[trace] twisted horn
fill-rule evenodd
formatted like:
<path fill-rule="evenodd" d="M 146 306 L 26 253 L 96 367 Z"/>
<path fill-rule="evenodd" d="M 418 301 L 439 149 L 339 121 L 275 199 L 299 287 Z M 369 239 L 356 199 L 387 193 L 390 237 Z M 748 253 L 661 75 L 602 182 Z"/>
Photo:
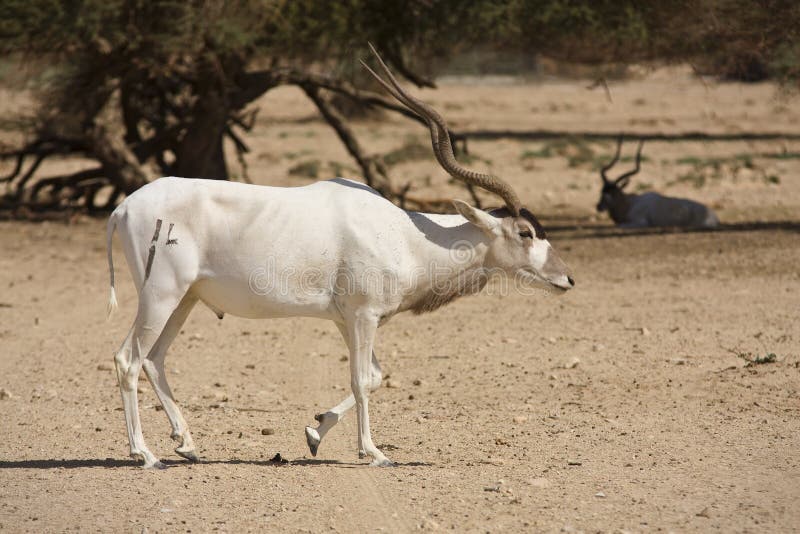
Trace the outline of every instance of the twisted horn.
<path fill-rule="evenodd" d="M 480 173 L 462 167 L 457 161 L 451 144 L 447 125 L 443 117 L 431 106 L 407 93 L 400 85 L 371 43 L 369 43 L 370 49 L 390 82 L 386 82 L 362 60 L 359 61 L 375 79 L 397 100 L 422 118 L 430 129 L 433 151 L 439 164 L 453 177 L 466 183 L 478 186 L 501 197 L 512 215 L 518 216 L 522 207 L 520 200 L 509 184 L 498 177 L 492 175 Z"/>
<path fill-rule="evenodd" d="M 631 176 L 637 174 L 640 170 L 641 151 L 642 151 L 644 140 L 642 139 L 639 143 L 636 155 L 635 163 L 635 167 L 633 170 L 623 174 L 615 180 L 614 184 L 620 187 L 624 187 L 627 183 L 627 179 Z M 623 179 L 625 181 L 623 184 Z"/>
<path fill-rule="evenodd" d="M 614 157 L 608 164 L 601 168 L 601 176 L 605 184 L 610 183 L 605 173 L 612 168 L 617 162 L 620 156 L 623 139 L 623 135 L 620 134 L 617 141 L 616 153 Z"/>

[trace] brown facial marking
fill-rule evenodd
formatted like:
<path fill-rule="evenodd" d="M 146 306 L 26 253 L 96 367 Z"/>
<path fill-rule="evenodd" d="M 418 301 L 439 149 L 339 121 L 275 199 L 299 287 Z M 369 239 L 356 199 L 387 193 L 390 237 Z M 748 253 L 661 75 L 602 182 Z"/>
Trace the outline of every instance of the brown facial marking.
<path fill-rule="evenodd" d="M 531 224 L 535 233 L 535 237 L 539 239 L 546 239 L 547 236 L 544 228 L 534 214 L 526 208 L 522 208 L 520 211 L 520 216 L 529 223 Z M 510 211 L 506 207 L 502 207 L 489 211 L 490 214 L 496 217 L 503 218 L 507 217 L 511 215 Z"/>

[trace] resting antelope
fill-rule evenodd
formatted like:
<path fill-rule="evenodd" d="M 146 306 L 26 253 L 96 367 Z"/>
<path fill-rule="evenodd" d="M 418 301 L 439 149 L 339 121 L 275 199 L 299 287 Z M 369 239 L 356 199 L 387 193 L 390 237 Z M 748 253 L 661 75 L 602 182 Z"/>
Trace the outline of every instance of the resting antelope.
<path fill-rule="evenodd" d="M 618 162 L 622 144 L 622 136 L 618 139 L 615 157 L 600 170 L 603 183 L 600 199 L 597 205 L 597 212 L 608 211 L 611 218 L 618 226 L 631 228 L 642 227 L 690 227 L 713 228 L 719 226 L 719 220 L 711 209 L 702 204 L 688 199 L 668 197 L 655 192 L 636 194 L 625 193 L 623 189 L 628 185 L 630 177 L 638 173 L 640 169 L 641 152 L 644 142 L 640 141 L 637 150 L 634 169 L 623 174 L 613 181 L 608 179 L 606 173 Z"/>
<path fill-rule="evenodd" d="M 111 241 L 116 228 L 140 299 L 135 321 L 114 359 L 123 402 L 131 456 L 143 460 L 145 467 L 164 467 L 144 443 L 137 405 L 137 379 L 143 368 L 168 416 L 179 455 L 197 461 L 192 437 L 171 392 L 164 373 L 165 354 L 194 305 L 201 300 L 221 318 L 226 313 L 248 318 L 304 316 L 332 320 L 348 345 L 352 394 L 335 407 L 315 417 L 320 425 L 306 428 L 307 443 L 314 456 L 323 437 L 351 407 L 357 406 L 358 456 L 371 456 L 373 465 L 391 465 L 370 436 L 368 395 L 381 384 L 382 373 L 372 347 L 377 329 L 397 313 L 409 310 L 419 313 L 431 311 L 463 295 L 479 292 L 493 271 L 562 293 L 575 285 L 565 265 L 553 251 L 539 222 L 502 179 L 464 169 L 456 162 L 444 120 L 434 109 L 405 92 L 372 49 L 389 82 L 372 73 L 396 99 L 423 118 L 430 130 L 434 152 L 440 164 L 455 178 L 484 188 L 504 198 L 505 208 L 488 213 L 456 200 L 457 215 L 424 214 L 400 209 L 363 184 L 339 178 L 292 189 L 198 179 L 163 178 L 150 183 L 126 199 L 110 216 L 107 233 L 111 289 L 109 313 L 116 307 Z"/>

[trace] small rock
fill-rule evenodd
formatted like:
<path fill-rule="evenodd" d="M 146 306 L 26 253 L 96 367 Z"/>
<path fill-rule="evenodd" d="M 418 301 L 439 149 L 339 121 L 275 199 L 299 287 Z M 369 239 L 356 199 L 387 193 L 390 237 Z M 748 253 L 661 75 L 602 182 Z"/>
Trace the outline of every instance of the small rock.
<path fill-rule="evenodd" d="M 706 507 L 695 515 L 698 517 L 709 518 L 710 518 L 709 511 L 708 507 Z"/>
<path fill-rule="evenodd" d="M 500 479 L 494 484 L 490 486 L 484 487 L 484 491 L 495 492 L 505 492 L 509 493 L 511 492 L 510 488 L 504 487 L 505 483 L 504 479 Z"/>
<path fill-rule="evenodd" d="M 344 355 L 345 356 L 340 357 L 339 361 L 341 362 L 345 362 L 348 361 L 348 356 Z"/>
<path fill-rule="evenodd" d="M 604 498 L 606 497 L 605 493 L 601 491 L 602 492 L 597 492 L 594 496 L 598 498 Z"/>
<path fill-rule="evenodd" d="M 420 530 L 426 530 L 435 531 L 440 529 L 439 524 L 433 520 L 429 518 L 425 518 L 420 525 Z"/>
<path fill-rule="evenodd" d="M 686 359 L 682 358 L 675 358 L 671 360 L 672 363 L 676 365 L 685 365 L 686 363 Z"/>
<path fill-rule="evenodd" d="M 0 400 L 4 400 L 13 398 L 10 392 L 4 388 L 0 388 Z"/>
<path fill-rule="evenodd" d="M 502 342 L 508 344 L 514 344 L 518 343 L 518 340 L 514 338 L 507 337 L 502 339 Z"/>
<path fill-rule="evenodd" d="M 194 333 L 189 336 L 189 340 L 191 341 L 195 341 L 202 340 L 203 338 L 203 336 L 199 333 Z"/>
<path fill-rule="evenodd" d="M 546 339 L 548 340 L 547 341 L 552 344 L 555 344 L 557 341 L 555 337 L 550 337 Z"/>
<path fill-rule="evenodd" d="M 96 369 L 102 371 L 111 371 L 112 369 L 111 365 L 107 363 L 101 363 L 97 365 Z"/>
<path fill-rule="evenodd" d="M 641 334 L 644 336 L 648 336 L 652 333 L 650 331 L 647 327 L 642 327 L 641 330 Z"/>
<path fill-rule="evenodd" d="M 269 461 L 272 463 L 277 464 L 287 464 L 290 462 L 282 457 L 280 453 L 276 453 L 276 455 L 272 457 Z"/>
<path fill-rule="evenodd" d="M 574 368 L 578 366 L 580 362 L 580 358 L 574 357 L 568 361 L 564 366 L 565 369 L 570 369 Z"/>
<path fill-rule="evenodd" d="M 246 364 L 245 367 L 247 369 L 255 369 L 255 365 L 253 364 Z"/>
<path fill-rule="evenodd" d="M 413 382 L 413 385 L 415 386 L 419 386 L 423 383 L 422 382 L 420 379 L 415 379 Z"/>
<path fill-rule="evenodd" d="M 513 419 L 514 423 L 519 424 L 520 424 L 524 423 L 528 421 L 528 417 L 523 415 L 521 416 L 515 416 Z"/>
<path fill-rule="evenodd" d="M 273 435 L 275 432 L 273 428 L 264 428 L 261 430 L 261 434 L 266 436 L 267 435 Z"/>
<path fill-rule="evenodd" d="M 597 343 L 592 346 L 592 350 L 595 352 L 597 352 L 601 351 L 605 349 L 605 346 L 602 344 Z"/>
<path fill-rule="evenodd" d="M 162 513 L 170 513 L 174 511 L 170 508 L 168 508 L 164 507 L 166 508 L 161 508 L 160 511 Z"/>
<path fill-rule="evenodd" d="M 422 417 L 420 416 L 416 418 L 416 422 L 420 424 L 424 423 L 425 421 L 426 420 Z"/>
<path fill-rule="evenodd" d="M 544 478 L 535 478 L 530 481 L 530 485 L 531 487 L 543 489 L 544 488 L 550 487 L 550 482 L 548 479 Z"/>
<path fill-rule="evenodd" d="M 389 379 L 391 380 L 386 380 L 385 385 L 388 388 L 400 388 L 402 384 L 398 381 L 394 379 Z"/>
<path fill-rule="evenodd" d="M 567 464 L 570 466 L 581 466 L 582 464 L 583 463 L 579 460 L 568 460 Z"/>

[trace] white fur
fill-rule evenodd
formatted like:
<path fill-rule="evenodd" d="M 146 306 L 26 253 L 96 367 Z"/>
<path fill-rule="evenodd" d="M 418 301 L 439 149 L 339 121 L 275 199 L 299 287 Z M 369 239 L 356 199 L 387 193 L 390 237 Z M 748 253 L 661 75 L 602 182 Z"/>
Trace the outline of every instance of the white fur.
<path fill-rule="evenodd" d="M 303 316 L 334 320 L 349 348 L 352 395 L 319 417 L 319 428 L 306 428 L 308 442 L 314 454 L 323 436 L 351 406 L 358 407 L 358 452 L 373 457 L 373 465 L 387 465 L 390 461 L 375 447 L 369 430 L 368 393 L 381 383 L 381 371 L 372 349 L 376 329 L 396 313 L 415 308 L 431 293 L 441 273 L 454 278 L 461 274 L 497 269 L 511 275 L 525 270 L 539 281 L 566 290 L 573 286 L 564 266 L 544 240 L 534 239 L 530 252 L 516 253 L 527 246 L 515 231 L 504 229 L 503 220 L 456 201 L 457 209 L 464 215 L 431 215 L 401 210 L 361 183 L 340 179 L 294 188 L 278 188 L 209 180 L 162 178 L 144 187 L 126 199 L 111 215 L 108 226 L 109 264 L 112 273 L 109 312 L 116 306 L 110 241 L 116 227 L 139 297 L 137 318 L 115 358 L 132 456 L 143 459 L 145 467 L 162 466 L 144 443 L 138 413 L 136 384 L 142 367 L 154 387 L 172 426 L 172 437 L 179 442 L 178 454 L 196 460 L 191 436 L 164 376 L 164 354 L 196 302 L 200 300 L 220 316 L 225 313 L 252 318 Z"/>

